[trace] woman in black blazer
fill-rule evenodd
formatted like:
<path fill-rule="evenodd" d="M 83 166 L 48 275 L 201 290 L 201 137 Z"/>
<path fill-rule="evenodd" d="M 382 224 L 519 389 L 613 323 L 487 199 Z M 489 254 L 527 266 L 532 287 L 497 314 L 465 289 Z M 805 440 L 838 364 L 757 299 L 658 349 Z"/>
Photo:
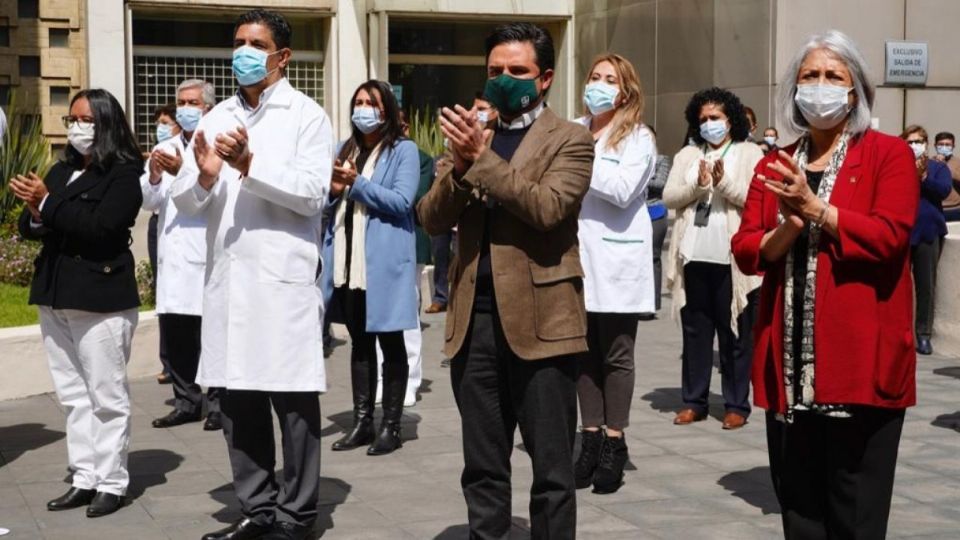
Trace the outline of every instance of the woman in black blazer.
<path fill-rule="evenodd" d="M 67 412 L 67 439 L 69 466 L 74 472 L 70 491 L 48 503 L 48 510 L 55 511 L 87 505 L 88 518 L 112 513 L 121 507 L 130 476 L 126 470 L 130 428 L 130 404 L 126 370 L 139 305 L 130 232 L 143 200 L 138 180 L 143 168 L 141 153 L 117 100 L 105 90 L 92 89 L 79 92 L 72 100 L 69 116 L 64 117 L 70 143 L 61 159 L 42 180 L 32 172 L 10 180 L 11 191 L 27 205 L 18 223 L 22 237 L 43 242 L 43 247 L 36 261 L 29 302 L 39 306 L 42 336 L 58 398 Z"/>

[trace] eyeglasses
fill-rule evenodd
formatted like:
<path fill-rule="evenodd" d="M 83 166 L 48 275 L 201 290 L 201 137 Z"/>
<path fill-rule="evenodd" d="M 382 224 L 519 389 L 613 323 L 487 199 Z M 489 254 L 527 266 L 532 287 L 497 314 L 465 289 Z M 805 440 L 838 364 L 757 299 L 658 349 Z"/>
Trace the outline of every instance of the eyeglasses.
<path fill-rule="evenodd" d="M 87 116 L 74 116 L 66 115 L 61 118 L 64 127 L 69 129 L 70 125 L 76 123 L 82 128 L 87 128 L 95 124 L 94 118 Z"/>
<path fill-rule="evenodd" d="M 924 144 L 928 141 L 927 140 L 922 138 L 920 139 L 908 139 L 905 141 L 909 144 L 919 143 Z"/>

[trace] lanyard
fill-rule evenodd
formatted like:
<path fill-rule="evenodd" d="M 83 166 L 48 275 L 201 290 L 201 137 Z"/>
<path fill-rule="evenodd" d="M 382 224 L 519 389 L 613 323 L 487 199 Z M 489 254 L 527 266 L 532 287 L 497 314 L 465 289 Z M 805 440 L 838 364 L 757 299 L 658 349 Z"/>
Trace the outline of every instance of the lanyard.
<path fill-rule="evenodd" d="M 722 161 L 731 147 L 733 143 L 732 139 L 730 142 L 728 142 L 721 155 L 719 159 Z M 708 150 L 708 145 L 705 144 L 704 148 L 703 149 L 704 157 L 706 157 Z"/>

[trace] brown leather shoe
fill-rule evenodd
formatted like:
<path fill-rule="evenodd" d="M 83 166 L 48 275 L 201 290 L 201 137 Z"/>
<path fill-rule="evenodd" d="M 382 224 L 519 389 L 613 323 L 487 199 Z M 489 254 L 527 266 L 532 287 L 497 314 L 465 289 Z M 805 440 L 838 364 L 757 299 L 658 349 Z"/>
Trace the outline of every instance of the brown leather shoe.
<path fill-rule="evenodd" d="M 734 412 L 727 412 L 722 423 L 722 428 L 725 430 L 733 430 L 741 428 L 747 423 L 747 419 L 743 416 Z"/>
<path fill-rule="evenodd" d="M 431 314 L 439 313 L 447 311 L 447 306 L 445 304 L 441 304 L 434 301 L 425 311 L 426 313 Z"/>
<path fill-rule="evenodd" d="M 674 419 L 674 425 L 686 425 L 706 419 L 706 413 L 697 413 L 692 407 L 679 411 Z"/>

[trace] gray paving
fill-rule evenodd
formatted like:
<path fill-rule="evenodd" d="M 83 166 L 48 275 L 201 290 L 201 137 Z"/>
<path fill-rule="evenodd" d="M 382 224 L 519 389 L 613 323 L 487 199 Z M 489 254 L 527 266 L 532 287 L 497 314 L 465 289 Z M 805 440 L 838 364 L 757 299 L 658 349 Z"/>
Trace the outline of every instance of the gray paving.
<path fill-rule="evenodd" d="M 584 489 L 579 492 L 578 529 L 581 538 L 640 539 L 766 539 L 780 536 L 778 507 L 768 479 L 764 431 L 760 417 L 738 432 L 723 432 L 716 418 L 687 427 L 674 427 L 670 420 L 679 403 L 679 329 L 669 319 L 641 323 L 638 337 L 637 376 L 628 441 L 632 462 L 623 488 L 615 495 L 597 496 Z M 13 530 L 8 538 L 85 539 L 194 539 L 239 517 L 230 482 L 230 470 L 221 434 L 203 432 L 197 423 L 166 430 L 152 429 L 149 421 L 169 410 L 170 388 L 145 379 L 132 382 L 134 410 L 130 463 L 132 504 L 113 515 L 91 521 L 79 510 L 56 513 L 46 511 L 44 502 L 66 490 L 64 417 L 53 396 L 45 395 L 0 403 L 0 526 Z M 424 381 L 420 402 L 405 414 L 404 449 L 386 457 L 367 457 L 363 452 L 323 453 L 321 506 L 318 527 L 325 539 L 465 538 L 466 509 L 459 489 L 460 453 L 459 422 L 449 383 L 449 370 L 441 366 L 442 317 L 426 315 Z M 889 536 L 899 538 L 960 538 L 960 359 L 934 357 L 921 359 L 918 371 L 919 405 L 908 412 L 900 454 Z M 324 448 L 328 448 L 350 420 L 348 345 L 341 345 L 327 364 L 331 389 L 322 399 Z M 531 470 L 527 456 L 519 449 L 514 455 L 514 538 L 527 538 L 527 509 Z M 719 377 L 714 377 L 713 415 L 720 415 Z"/>

